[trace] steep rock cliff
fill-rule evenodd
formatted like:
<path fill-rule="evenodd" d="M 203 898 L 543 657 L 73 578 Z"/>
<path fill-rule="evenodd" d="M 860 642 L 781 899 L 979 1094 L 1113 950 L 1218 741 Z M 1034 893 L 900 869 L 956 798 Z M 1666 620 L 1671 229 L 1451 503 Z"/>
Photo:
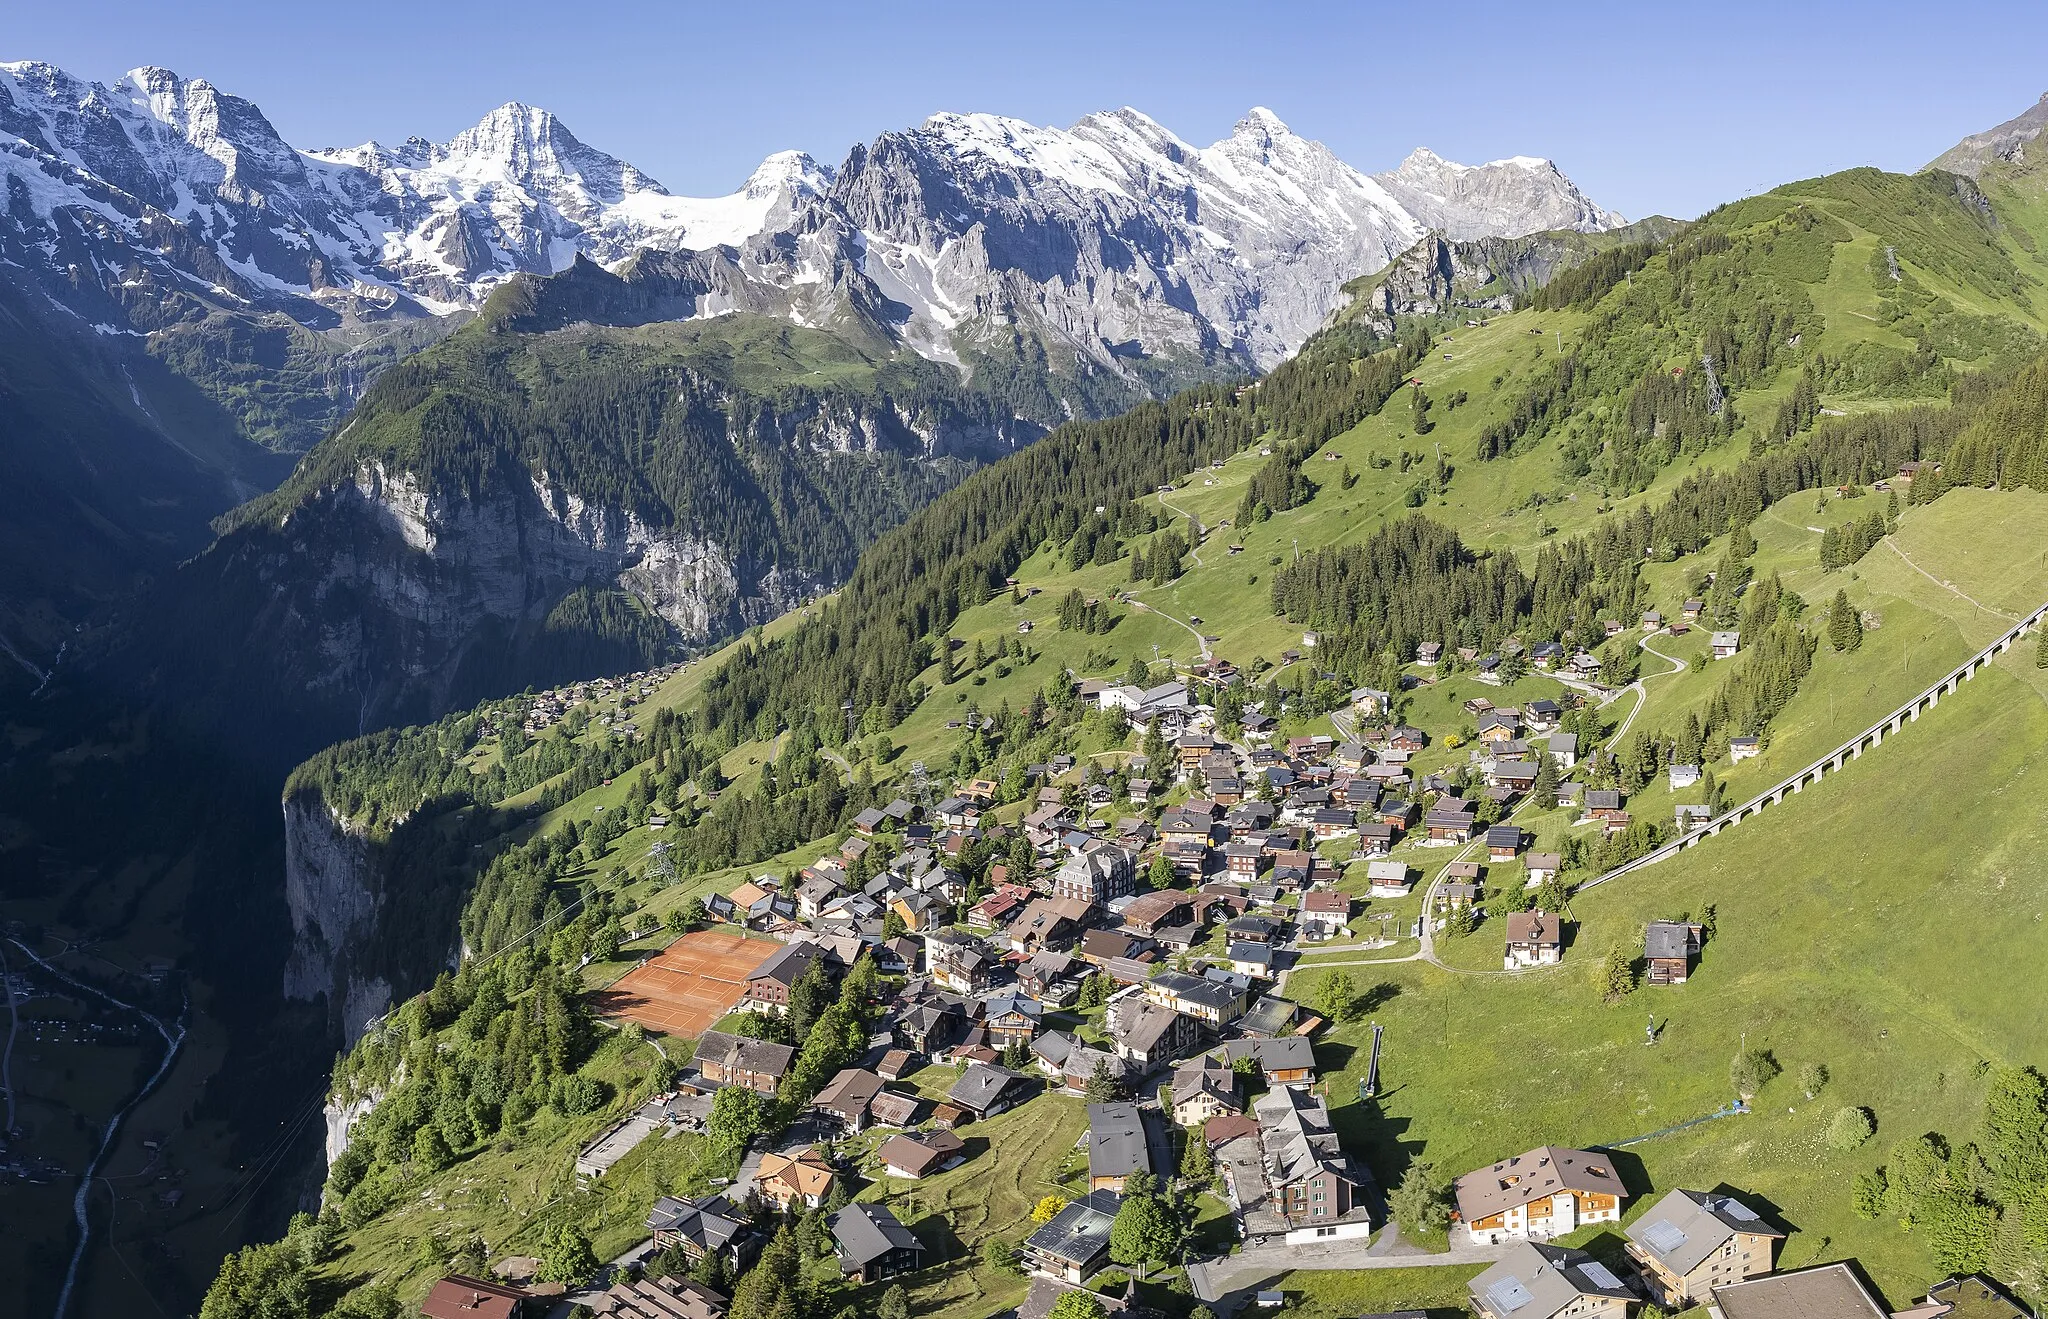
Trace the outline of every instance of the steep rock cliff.
<path fill-rule="evenodd" d="M 284 991 L 287 998 L 310 1001 L 326 998 L 330 1030 L 350 1045 L 393 1001 L 393 984 L 367 969 L 366 951 L 376 946 L 385 883 L 370 839 L 338 817 L 316 793 L 288 798 L 283 804 L 286 850 L 285 896 L 293 930 L 293 943 L 285 972 Z"/>

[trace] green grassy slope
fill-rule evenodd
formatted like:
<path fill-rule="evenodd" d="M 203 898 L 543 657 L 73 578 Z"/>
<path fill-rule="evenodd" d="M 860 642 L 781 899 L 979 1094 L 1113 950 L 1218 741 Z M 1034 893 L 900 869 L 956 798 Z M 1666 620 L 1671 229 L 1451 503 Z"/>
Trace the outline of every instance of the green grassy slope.
<path fill-rule="evenodd" d="M 1435 403 L 1425 435 L 1405 395 L 1304 453 L 1312 494 L 1239 527 L 1247 489 L 1266 489 L 1287 437 L 1267 436 L 1134 501 L 1148 516 L 1205 529 L 1180 576 L 1163 586 L 1132 583 L 1129 536 L 1115 562 L 1080 565 L 1057 538 L 991 547 L 946 519 L 973 504 L 950 496 L 890 540 L 884 562 L 908 566 L 903 581 L 855 581 L 859 618 L 907 618 L 989 662 L 947 684 L 931 664 L 901 687 L 885 734 L 839 750 L 886 787 L 920 762 L 937 774 L 962 764 L 966 713 L 1023 708 L 1063 674 L 1121 675 L 1134 661 L 1216 652 L 1256 669 L 1303 645 L 1302 628 L 1274 614 L 1271 576 L 1299 552 L 1354 542 L 1416 510 L 1453 527 L 1472 548 L 1521 556 L 1667 502 L 1688 480 L 1804 444 L 1813 413 L 1777 420 L 1804 375 L 1830 412 L 1878 412 L 1945 400 L 1960 371 L 2006 367 L 2042 328 L 2040 266 L 2026 246 L 1930 181 L 1856 174 L 1798 184 L 1715 214 L 1590 303 L 1447 325 L 1414 373 Z M 2032 1006 L 1992 988 L 2038 954 L 2029 902 L 2039 905 L 2042 814 L 2024 784 L 2048 724 L 2030 648 L 1840 777 L 1683 857 L 1575 900 L 1578 937 L 1563 969 L 1511 978 L 1498 974 L 1498 923 L 1438 947 L 1450 970 L 1413 962 L 1360 971 L 1399 989 L 1383 1010 L 1392 1091 L 1376 1114 L 1356 1104 L 1358 1027 L 1343 1028 L 1323 1058 L 1346 1131 L 1389 1179 L 1418 1151 L 1448 1173 L 1539 1142 L 1616 1141 L 1712 1110 L 1726 1098 L 1728 1057 L 1747 1031 L 1788 1065 L 1824 1061 L 1837 1078 L 1815 1107 L 1780 1082 L 1757 1112 L 1639 1147 L 1652 1184 L 1741 1185 L 1779 1206 L 1796 1229 L 1789 1261 L 1857 1254 L 1898 1301 L 1927 1276 L 1922 1240 L 1850 1216 L 1845 1184 L 1898 1135 L 1936 1127 L 1967 1139 L 1979 1098 L 1976 1062 L 2030 1061 L 2023 1027 Z M 1714 767 L 1738 800 L 1894 707 L 2048 595 L 2048 496 L 1962 489 L 1900 513 L 1897 530 L 1849 570 L 1819 571 L 1820 531 L 1862 517 L 1886 497 L 1785 496 L 1754 521 L 1755 566 L 1819 609 L 1844 589 L 1871 624 L 1854 654 L 1823 650 L 1756 761 Z M 660 698 L 692 708 L 740 794 L 759 782 L 790 717 L 835 726 L 841 692 L 871 695 L 874 651 L 834 648 L 833 606 L 671 683 Z M 1642 919 L 1715 903 L 1721 930 L 1693 984 L 1604 1006 L 1590 973 L 1610 943 L 1638 938 Z M 711 871 L 661 891 L 639 874 L 651 837 L 636 830 L 570 880 L 625 883 L 624 899 L 658 914 L 751 870 L 784 870 L 830 844 L 829 839 Z M 1703 636 L 1654 642 L 1689 665 L 1611 706 L 1609 722 L 1669 733 L 1748 661 L 1705 663 Z M 1463 759 L 1443 744 L 1469 695 L 1521 700 L 1562 692 L 1554 679 L 1534 674 L 1504 693 L 1461 674 L 1411 693 L 1408 715 L 1436 738 L 1423 769 Z M 1639 603 L 1672 614 L 1720 561 L 1726 536 L 1653 550 L 1639 571 Z M 1577 381 L 1555 421 L 1509 437 L 1503 457 L 1478 457 L 1566 359 Z M 1690 371 L 1702 344 L 1730 342 L 1754 360 L 1726 370 L 1734 421 L 1709 411 Z M 1872 1106 L 1882 1134 L 1855 1157 L 1826 1153 L 1816 1127 L 1844 1102 Z M 526 832 L 591 820 L 624 801 L 624 778 L 566 801 Z M 1090 720 L 1051 737 L 1076 754 L 1128 752 L 1135 742 Z M 1072 592 L 1105 602 L 1108 631 L 1062 630 L 1058 605 Z M 926 1299 L 949 1314 L 983 1302 L 987 1280 L 947 1277 Z M 1034 495 L 1086 518 L 1098 496 L 1063 473 Z M 1373 1300 L 1437 1304 L 1445 1282 L 1374 1282 Z M 1404 929 L 1420 905 L 1369 903 L 1355 930 Z M 1665 823 L 1678 799 L 1653 782 L 1631 808 Z M 1517 818 L 1548 846 L 1570 827 L 1555 813 Z M 1302 1284 L 1327 1309 L 1350 1303 L 1343 1283 Z M 1767 330 L 1727 326 L 1748 305 L 1774 308 Z M 1290 710 L 1282 732 L 1330 731 L 1328 719 Z M 1642 1016 L 1671 1017 L 1657 1048 L 1642 1046 Z M 1290 992 L 1311 999 L 1323 970 L 1312 961 Z M 1449 854 L 1403 849 L 1427 877 Z M 767 691 L 716 676 L 776 672 Z M 935 599 L 931 583 L 959 581 L 954 600 Z M 1686 371 L 1682 407 L 1662 386 Z M 1414 942 L 1336 960 L 1408 953 Z M 916 539 L 929 533 L 973 568 Z M 1008 575 L 1025 591 L 988 590 Z"/>
<path fill-rule="evenodd" d="M 1343 1069 L 1327 1087 L 1341 1128 L 1387 1176 L 1417 1155 L 1453 1174 L 1539 1143 L 1618 1143 L 1713 1111 L 1729 1101 L 1728 1061 L 1743 1042 L 1772 1049 L 1788 1073 L 1765 1089 L 1753 1112 L 1631 1147 L 1647 1188 L 1734 1186 L 1761 1198 L 1794 1230 L 1781 1257 L 1791 1265 L 1853 1255 L 1899 1305 L 1938 1276 L 1920 1236 L 1851 1214 L 1847 1184 L 1896 1140 L 1938 1129 L 1959 1142 L 1974 1135 L 1985 1063 L 2040 1065 L 2044 1060 L 2035 996 L 2014 991 L 2014 975 L 2048 957 L 2048 869 L 2040 860 L 2048 829 L 2038 777 L 2048 742 L 2048 683 L 2027 657 L 2002 661 L 1900 736 L 1778 810 L 1664 863 L 1573 899 L 1574 940 L 1563 967 L 1524 974 L 1452 974 L 1422 964 L 1349 969 L 1398 989 L 1375 1017 L 1386 1029 L 1382 1102 L 1358 1103 L 1368 1035 L 1363 1025 L 1340 1028 L 1321 1055 Z M 1714 904 L 1719 929 L 1690 982 L 1605 1004 L 1593 978 L 1602 953 L 1616 941 L 1639 946 L 1643 921 Z M 1879 1135 L 1855 1153 L 1832 1152 L 1821 1133 L 1840 1105 L 1870 1107 Z M 1834 1079 L 1809 1103 L 1793 1080 L 1804 1062 L 1825 1064 Z M 1499 927 L 1485 926 L 1468 939 L 1496 948 Z M 1657 1019 L 1659 1044 L 1644 1047 L 1645 1018 Z M 1320 971 L 1294 981 L 1310 997 Z"/>

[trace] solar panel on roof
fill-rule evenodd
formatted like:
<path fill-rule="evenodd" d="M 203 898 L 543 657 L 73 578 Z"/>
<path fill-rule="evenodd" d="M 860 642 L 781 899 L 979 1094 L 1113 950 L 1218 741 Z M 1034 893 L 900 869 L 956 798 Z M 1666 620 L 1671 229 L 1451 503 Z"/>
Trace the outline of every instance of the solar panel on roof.
<path fill-rule="evenodd" d="M 1644 1237 L 1651 1247 L 1660 1254 L 1669 1254 L 1684 1244 L 1687 1238 L 1685 1233 L 1667 1220 L 1661 1219 L 1645 1228 Z"/>
<path fill-rule="evenodd" d="M 1609 1290 L 1620 1289 L 1622 1285 L 1619 1279 L 1603 1264 L 1596 1261 L 1588 1261 L 1577 1266 L 1580 1273 L 1593 1283 L 1596 1287 Z"/>
<path fill-rule="evenodd" d="M 1509 1277 L 1494 1284 L 1487 1289 L 1487 1296 L 1499 1313 L 1512 1313 L 1529 1304 L 1533 1298 L 1528 1289 L 1517 1278 Z"/>
<path fill-rule="evenodd" d="M 1723 1208 L 1729 1216 L 1742 1221 L 1758 1221 L 1759 1216 L 1747 1206 L 1731 1198 L 1723 1201 Z"/>

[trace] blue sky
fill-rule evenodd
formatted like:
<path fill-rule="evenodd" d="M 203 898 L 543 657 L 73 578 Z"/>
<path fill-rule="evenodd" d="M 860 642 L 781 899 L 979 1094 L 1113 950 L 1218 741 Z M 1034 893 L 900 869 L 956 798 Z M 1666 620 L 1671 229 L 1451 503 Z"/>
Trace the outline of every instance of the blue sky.
<path fill-rule="evenodd" d="M 2048 87 L 2048 6 L 2037 3 L 1644 5 L 1209 3 L 824 4 L 554 3 L 361 0 L 335 5 L 216 0 L 51 2 L 15 4 L 0 32 L 0 59 L 41 58 L 103 82 L 138 64 L 157 63 L 257 101 L 288 140 L 305 147 L 450 135 L 512 98 L 551 108 L 585 141 L 630 160 L 679 193 L 729 192 L 768 151 L 796 147 L 836 165 L 848 145 L 943 110 L 985 110 L 1063 126 L 1091 110 L 1133 104 L 1197 145 L 1222 137 L 1247 107 L 1262 104 L 1364 170 L 1388 169 L 1418 143 L 1465 162 L 1523 154 L 1551 156 L 1599 202 L 1634 217 L 1654 211 L 1687 217 L 1753 189 L 1861 163 L 1913 170 L 1961 136 L 2019 113 Z"/>

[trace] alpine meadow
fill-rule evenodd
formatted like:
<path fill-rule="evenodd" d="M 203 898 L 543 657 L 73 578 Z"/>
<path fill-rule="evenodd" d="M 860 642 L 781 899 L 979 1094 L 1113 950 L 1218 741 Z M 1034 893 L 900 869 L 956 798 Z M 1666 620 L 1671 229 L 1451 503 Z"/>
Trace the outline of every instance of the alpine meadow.
<path fill-rule="evenodd" d="M 1755 190 L 1690 219 L 1621 216 L 1535 155 L 1463 166 L 1423 148 L 1372 174 L 1258 108 L 1207 147 L 1126 106 L 1059 127 L 951 110 L 820 158 L 778 150 L 729 196 L 686 197 L 519 101 L 442 141 L 299 148 L 250 99 L 153 66 L 106 84 L 28 60 L 0 65 L 0 449 L 0 648 L 1 1270 L 21 1315 L 553 1319 L 1223 1319 L 1242 1314 L 1510 1319 L 2028 1319 L 2048 1303 L 2048 447 L 2048 100 L 1905 173 L 1866 165 Z"/>

